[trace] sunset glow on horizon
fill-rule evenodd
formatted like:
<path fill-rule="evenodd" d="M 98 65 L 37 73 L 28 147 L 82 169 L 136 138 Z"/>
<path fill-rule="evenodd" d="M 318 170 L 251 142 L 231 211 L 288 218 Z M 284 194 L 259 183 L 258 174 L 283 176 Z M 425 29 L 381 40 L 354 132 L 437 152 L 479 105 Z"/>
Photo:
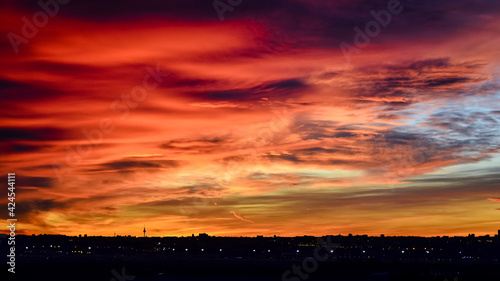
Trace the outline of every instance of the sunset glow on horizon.
<path fill-rule="evenodd" d="M 105 3 L 67 2 L 43 25 L 38 26 L 35 36 L 13 46 L 10 33 L 25 37 L 24 17 L 32 22 L 34 13 L 42 10 L 35 2 L 9 0 L 1 10 L 3 38 L 0 77 L 2 107 L 0 123 L 2 181 L 6 183 L 7 173 L 16 173 L 17 234 L 116 235 L 141 236 L 145 224 L 148 236 L 183 236 L 201 233 L 220 236 L 285 236 L 354 234 L 435 236 L 440 235 L 495 234 L 500 227 L 500 16 L 500 2 L 483 0 L 467 1 L 338 1 L 302 0 L 244 1 L 220 18 L 211 1 L 151 1 L 147 4 L 112 0 Z M 368 23 L 378 21 L 371 11 L 391 17 L 377 32 L 366 30 Z M 375 34 L 366 43 L 356 30 Z M 342 49 L 342 41 L 354 49 Z M 0 201 L 7 206 L 5 196 Z"/>

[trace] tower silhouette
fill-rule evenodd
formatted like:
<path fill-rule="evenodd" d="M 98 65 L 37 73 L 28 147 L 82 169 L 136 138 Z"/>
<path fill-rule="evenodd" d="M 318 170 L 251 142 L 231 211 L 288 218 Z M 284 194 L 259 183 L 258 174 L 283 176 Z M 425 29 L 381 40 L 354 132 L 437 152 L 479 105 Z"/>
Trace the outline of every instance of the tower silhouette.
<path fill-rule="evenodd" d="M 143 229 L 144 235 L 144 237 L 146 237 L 146 233 L 145 224 L 144 226 L 144 231 Z"/>

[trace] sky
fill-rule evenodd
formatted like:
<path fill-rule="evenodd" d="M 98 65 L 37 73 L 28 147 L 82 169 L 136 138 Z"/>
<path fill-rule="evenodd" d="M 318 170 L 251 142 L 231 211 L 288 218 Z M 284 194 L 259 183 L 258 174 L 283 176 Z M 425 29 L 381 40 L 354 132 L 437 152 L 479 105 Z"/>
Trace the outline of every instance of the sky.
<path fill-rule="evenodd" d="M 148 236 L 178 236 L 205 233 L 219 236 L 365 234 L 436 236 L 441 235 L 496 234 L 500 226 L 500 48 L 500 2 L 492 0 L 452 1 L 368 0 L 342 1 L 311 0 L 129 1 L 48 1 L 42 6 L 31 0 L 7 0 L 0 10 L 0 65 L 0 137 L 2 182 L 7 183 L 7 173 L 16 173 L 16 213 L 18 234 L 115 235 L 141 236 L 145 225 Z M 1 197 L 2 206 L 8 203 L 6 195 Z"/>

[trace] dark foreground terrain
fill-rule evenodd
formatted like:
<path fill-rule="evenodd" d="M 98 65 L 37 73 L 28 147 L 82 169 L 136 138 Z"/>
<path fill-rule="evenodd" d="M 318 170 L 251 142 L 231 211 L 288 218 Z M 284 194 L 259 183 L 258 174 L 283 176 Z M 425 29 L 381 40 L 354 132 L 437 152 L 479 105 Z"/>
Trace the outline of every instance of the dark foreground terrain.
<path fill-rule="evenodd" d="M 203 234 L 198 236 L 180 237 L 81 237 L 56 235 L 16 236 L 15 274 L 8 273 L 9 263 L 4 263 L 0 280 L 37 281 L 79 280 L 94 281 L 192 280 L 217 281 L 259 280 L 294 281 L 308 280 L 371 281 L 395 280 L 414 281 L 426 280 L 437 281 L 500 281 L 500 236 L 436 237 L 429 238 L 411 237 L 332 236 L 316 237 L 309 236 L 293 237 L 213 237 Z M 0 242 L 3 246 L 7 244 L 7 236 L 2 236 Z M 8 251 L 7 247 L 1 249 L 6 262 Z"/>
<path fill-rule="evenodd" d="M 291 273 L 283 277 L 284 272 L 292 269 L 292 265 L 301 266 L 302 260 L 249 260 L 227 259 L 163 259 L 133 258 L 107 259 L 94 257 L 71 261 L 62 259 L 39 261 L 27 261 L 17 264 L 15 274 L 8 273 L 7 280 L 31 281 L 38 280 L 94 280 L 117 281 L 134 280 L 138 281 L 167 280 L 175 281 L 180 280 L 232 281 L 241 280 L 288 280 L 292 281 L 307 280 L 401 280 L 409 281 L 426 280 L 445 281 L 443 280 L 477 281 L 500 280 L 500 266 L 496 264 L 470 264 L 466 265 L 450 264 L 435 264 L 367 261 L 366 262 L 332 261 L 319 262 L 316 270 L 308 273 L 301 269 L 302 277 Z"/>

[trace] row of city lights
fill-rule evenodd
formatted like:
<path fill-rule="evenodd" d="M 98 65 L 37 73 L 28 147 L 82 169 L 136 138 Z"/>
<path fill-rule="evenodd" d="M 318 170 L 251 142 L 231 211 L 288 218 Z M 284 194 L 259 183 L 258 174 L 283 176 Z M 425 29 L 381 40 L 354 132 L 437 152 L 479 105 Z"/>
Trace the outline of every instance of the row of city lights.
<path fill-rule="evenodd" d="M 401 253 L 405 254 L 405 250 L 402 250 Z M 430 252 L 431 251 L 427 250 L 426 253 L 429 254 Z M 301 252 L 299 251 L 301 250 L 296 250 L 297 253 Z M 189 249 L 186 248 L 185 251 L 187 252 Z M 206 250 L 202 249 L 200 250 L 203 252 Z M 361 252 L 366 253 L 366 251 L 364 250 Z M 253 252 L 256 252 L 255 248 L 254 250 L 253 248 Z M 91 248 L 92 247 L 88 247 L 89 251 Z M 173 248 L 172 251 L 175 251 L 175 248 Z M 220 252 L 222 252 L 222 249 L 219 249 Z M 271 251 L 272 250 L 268 250 L 269 254 Z M 333 253 L 333 250 L 329 251 L 332 253 Z M 50 245 L 50 247 L 53 247 L 53 245 Z M 461 254 L 462 252 L 460 251 L 459 253 Z M 61 247 L 59 246 L 54 246 L 57 247 Z M 165 247 L 162 249 L 165 250 Z M 28 247 L 25 248 L 28 249 Z M 466 256 L 465 258 L 467 258 Z"/>
<path fill-rule="evenodd" d="M 203 252 L 206 250 L 202 248 L 201 251 Z M 190 250 L 186 248 L 185 250 L 186 252 Z M 266 251 L 270 253 L 271 251 L 272 250 L 268 250 Z M 301 252 L 299 251 L 301 250 L 296 250 L 297 253 Z M 256 250 L 254 249 L 251 251 L 256 252 Z M 173 248 L 172 251 L 175 251 L 175 248 Z M 219 249 L 220 252 L 222 252 L 222 249 Z M 333 250 L 329 251 L 332 253 L 333 253 Z M 165 250 L 165 248 L 162 249 Z"/>

